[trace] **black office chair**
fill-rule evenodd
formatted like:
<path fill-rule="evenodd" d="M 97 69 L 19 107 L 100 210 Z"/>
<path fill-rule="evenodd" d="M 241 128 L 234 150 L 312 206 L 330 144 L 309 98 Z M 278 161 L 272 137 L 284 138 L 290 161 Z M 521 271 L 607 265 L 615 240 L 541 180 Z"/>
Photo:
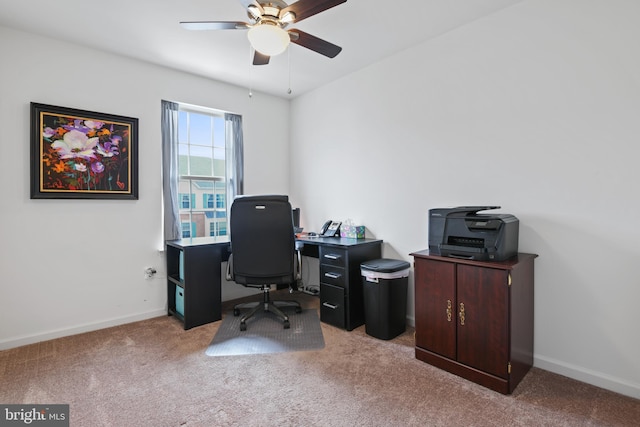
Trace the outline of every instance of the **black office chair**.
<path fill-rule="evenodd" d="M 301 313 L 301 305 L 296 301 L 270 301 L 270 285 L 275 285 L 279 288 L 288 286 L 291 293 L 297 289 L 297 282 L 300 278 L 300 254 L 296 249 L 291 206 L 286 195 L 267 195 L 265 196 L 241 196 L 235 199 L 231 207 L 230 224 L 231 253 L 227 269 L 227 279 L 248 287 L 262 288 L 263 294 L 262 302 L 239 304 L 234 307 L 234 316 L 240 315 L 240 309 L 249 306 L 253 308 L 240 319 L 240 331 L 246 330 L 246 321 L 262 309 L 278 316 L 283 322 L 285 330 L 290 327 L 289 317 L 279 307 L 295 307 L 295 313 Z"/>

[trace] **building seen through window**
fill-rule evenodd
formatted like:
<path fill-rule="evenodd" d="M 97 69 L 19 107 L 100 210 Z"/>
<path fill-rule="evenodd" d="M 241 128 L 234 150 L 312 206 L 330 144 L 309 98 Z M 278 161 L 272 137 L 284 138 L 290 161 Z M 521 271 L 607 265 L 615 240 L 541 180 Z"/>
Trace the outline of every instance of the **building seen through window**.
<path fill-rule="evenodd" d="M 182 237 L 198 237 L 227 235 L 226 178 L 225 150 L 226 150 L 224 113 L 214 110 L 180 105 L 178 125 L 179 147 L 178 151 L 179 161 L 179 210 L 182 233 Z"/>

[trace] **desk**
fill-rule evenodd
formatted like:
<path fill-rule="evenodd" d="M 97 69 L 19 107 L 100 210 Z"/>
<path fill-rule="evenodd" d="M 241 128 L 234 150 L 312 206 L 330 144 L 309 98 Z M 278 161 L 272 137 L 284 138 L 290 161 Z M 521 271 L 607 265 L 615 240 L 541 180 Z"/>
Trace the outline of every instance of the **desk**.
<path fill-rule="evenodd" d="M 168 315 L 174 315 L 183 322 L 185 330 L 221 319 L 221 264 L 229 258 L 229 240 L 227 236 L 216 237 L 188 238 L 166 242 L 166 265 L 167 269 Z M 301 237 L 296 239 L 302 255 L 319 258 L 320 266 L 320 316 L 322 321 L 350 331 L 364 323 L 363 293 L 360 264 L 365 261 L 381 258 L 381 250 L 382 240 L 372 239 L 357 239 L 334 237 Z M 180 300 L 176 298 L 176 290 L 182 291 L 183 311 L 178 310 Z"/>

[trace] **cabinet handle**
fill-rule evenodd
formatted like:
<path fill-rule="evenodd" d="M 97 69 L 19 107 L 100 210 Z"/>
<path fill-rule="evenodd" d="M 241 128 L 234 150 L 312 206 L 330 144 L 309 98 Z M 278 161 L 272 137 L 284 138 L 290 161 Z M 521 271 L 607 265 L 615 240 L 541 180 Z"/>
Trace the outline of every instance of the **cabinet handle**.
<path fill-rule="evenodd" d="M 451 300 L 447 300 L 447 307 L 446 311 L 447 317 L 447 321 L 450 322 L 452 321 L 452 304 Z"/>
<path fill-rule="evenodd" d="M 330 273 L 325 273 L 324 276 L 333 279 L 338 279 L 342 276 L 340 274 Z"/>
<path fill-rule="evenodd" d="M 325 302 L 324 301 L 323 306 L 327 307 L 331 309 L 336 309 L 339 307 L 336 305 L 334 305 L 327 302 Z"/>
<path fill-rule="evenodd" d="M 332 260 L 336 260 L 340 259 L 340 256 L 331 254 L 325 254 L 324 257 L 325 258 Z"/>
<path fill-rule="evenodd" d="M 460 303 L 460 312 L 459 310 L 460 325 L 463 326 L 465 325 L 465 310 L 464 303 Z"/>

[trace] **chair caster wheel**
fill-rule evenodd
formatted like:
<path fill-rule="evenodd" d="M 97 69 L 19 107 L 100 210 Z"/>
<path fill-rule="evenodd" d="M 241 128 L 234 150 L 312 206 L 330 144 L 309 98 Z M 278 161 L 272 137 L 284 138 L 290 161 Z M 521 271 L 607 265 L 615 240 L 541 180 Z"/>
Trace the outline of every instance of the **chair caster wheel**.
<path fill-rule="evenodd" d="M 241 321 L 240 327 L 240 331 L 246 331 L 247 327 L 246 328 L 246 323 L 242 322 Z"/>
<path fill-rule="evenodd" d="M 240 311 L 240 310 L 235 308 L 234 307 L 233 314 L 233 315 L 237 317 L 238 315 L 239 317 Z"/>
<path fill-rule="evenodd" d="M 285 322 L 284 320 L 284 329 L 290 329 L 290 323 L 287 319 Z"/>
<path fill-rule="evenodd" d="M 300 307 L 296 307 L 295 310 L 296 313 L 300 313 L 302 312 L 302 308 Z"/>

